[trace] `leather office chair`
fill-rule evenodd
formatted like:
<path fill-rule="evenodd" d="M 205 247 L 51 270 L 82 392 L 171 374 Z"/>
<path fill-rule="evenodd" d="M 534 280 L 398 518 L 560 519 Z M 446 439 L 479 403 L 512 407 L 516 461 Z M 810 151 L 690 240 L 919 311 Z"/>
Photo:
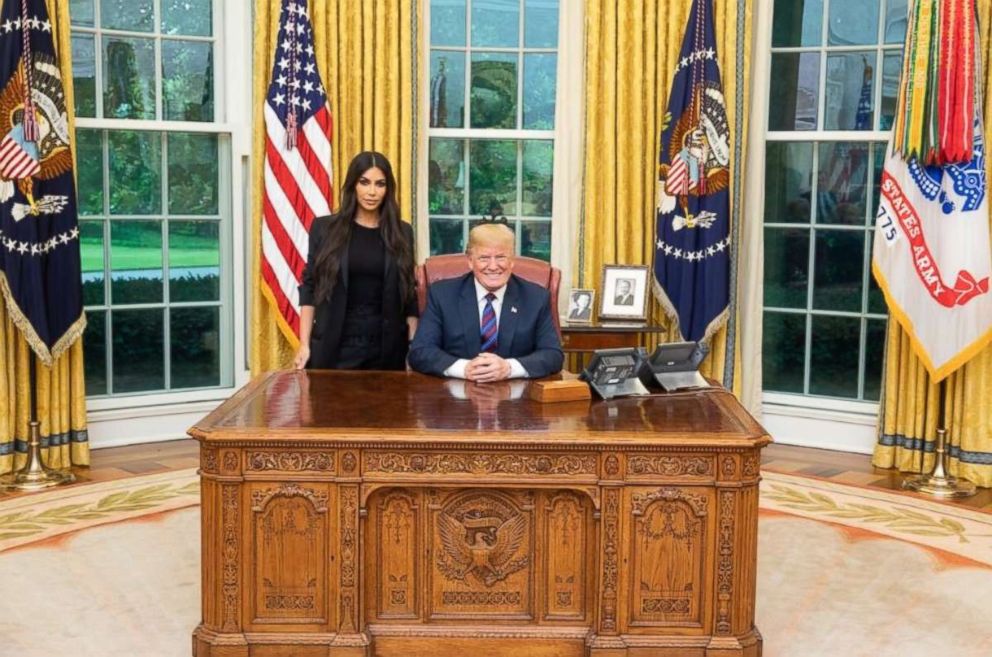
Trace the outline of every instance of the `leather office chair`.
<path fill-rule="evenodd" d="M 425 310 L 427 301 L 427 289 L 432 282 L 457 277 L 469 272 L 469 264 L 465 254 L 446 254 L 428 257 L 423 264 L 416 267 L 415 278 L 419 309 L 421 313 Z M 518 256 L 514 260 L 513 273 L 521 278 L 541 286 L 549 290 L 552 316 L 556 330 L 561 338 L 561 332 L 558 305 L 558 292 L 561 276 L 561 271 L 542 260 L 528 257 Z"/>

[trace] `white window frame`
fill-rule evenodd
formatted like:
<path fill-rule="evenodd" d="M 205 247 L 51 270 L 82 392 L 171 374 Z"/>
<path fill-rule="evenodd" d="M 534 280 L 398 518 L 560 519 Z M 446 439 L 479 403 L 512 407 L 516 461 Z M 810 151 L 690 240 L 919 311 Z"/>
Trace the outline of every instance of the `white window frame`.
<path fill-rule="evenodd" d="M 76 129 L 217 133 L 222 151 L 229 155 L 220 167 L 220 192 L 231 196 L 220 200 L 221 211 L 229 210 L 230 221 L 221 220 L 220 243 L 221 261 L 229 266 L 228 278 L 232 283 L 221 290 L 221 310 L 232 318 L 230 329 L 221 336 L 222 348 L 232 354 L 232 358 L 222 358 L 222 376 L 233 383 L 229 386 L 174 392 L 131 393 L 87 399 L 87 416 L 91 447 L 103 447 L 183 438 L 188 428 L 249 380 L 247 329 L 249 320 L 248 295 L 252 288 L 247 266 L 250 261 L 250 158 L 252 143 L 252 68 L 243 64 L 252 61 L 253 6 L 243 0 L 214 0 L 214 97 L 216 122 L 208 123 L 179 121 L 76 118 Z M 96 67 L 100 66 L 101 49 L 96 49 Z M 102 91 L 97 88 L 98 102 L 102 102 Z M 163 101 L 160 88 L 157 103 Z"/>
<path fill-rule="evenodd" d="M 561 270 L 563 293 L 559 294 L 559 313 L 567 311 L 567 296 L 564 292 L 571 286 L 574 257 L 582 205 L 583 130 L 584 114 L 584 3 L 567 0 L 560 0 L 557 58 L 557 95 L 555 107 L 555 129 L 547 131 L 529 130 L 514 130 L 429 128 L 430 86 L 426 82 L 430 74 L 430 0 L 423 0 L 423 33 L 417 36 L 423 55 L 418 66 L 419 88 L 417 146 L 416 224 L 418 260 L 423 261 L 430 253 L 428 194 L 429 129 L 432 136 L 465 139 L 550 139 L 554 141 L 551 232 L 551 264 Z M 466 96 L 471 92 L 466 87 Z"/>
<path fill-rule="evenodd" d="M 880 403 L 767 391 L 762 393 L 762 420 L 765 427 L 777 442 L 796 445 L 868 454 L 872 453 L 876 441 Z M 747 167 L 749 174 L 745 189 L 748 199 L 754 199 L 752 221 L 764 222 L 765 150 L 770 134 L 777 141 L 884 141 L 888 139 L 889 131 L 810 131 L 801 133 L 768 131 L 768 99 L 771 82 L 771 37 L 774 0 L 757 0 L 755 11 L 754 54 L 752 68 L 752 98 Z M 881 106 L 881 71 L 879 71 L 874 103 L 876 118 Z M 822 121 L 825 99 L 822 83 L 818 101 L 818 118 Z M 884 28 L 885 0 L 877 0 L 880 4 L 880 30 Z M 829 20 L 829 3 L 824 1 L 824 24 Z M 763 307 L 756 313 L 758 321 L 762 321 Z M 821 65 L 821 80 L 825 74 L 826 62 Z M 873 46 L 859 46 L 851 50 L 865 50 Z M 755 284 L 763 285 L 763 277 L 759 276 Z M 763 230 L 756 233 L 763 236 Z"/>

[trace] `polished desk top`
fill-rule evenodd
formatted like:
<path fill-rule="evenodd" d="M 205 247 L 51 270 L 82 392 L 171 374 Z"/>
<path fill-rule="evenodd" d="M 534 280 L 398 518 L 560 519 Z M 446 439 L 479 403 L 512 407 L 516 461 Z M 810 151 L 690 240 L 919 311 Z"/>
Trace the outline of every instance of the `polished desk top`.
<path fill-rule="evenodd" d="M 485 440 L 518 445 L 563 444 L 653 444 L 678 443 L 687 446 L 762 446 L 770 441 L 766 433 L 730 393 L 723 388 L 617 399 L 540 404 L 527 396 L 528 381 L 477 384 L 407 372 L 281 371 L 260 375 L 189 430 L 198 441 L 235 442 L 258 439 L 278 439 L 343 442 L 368 442 L 371 438 L 397 443 L 445 443 L 473 445 Z"/>

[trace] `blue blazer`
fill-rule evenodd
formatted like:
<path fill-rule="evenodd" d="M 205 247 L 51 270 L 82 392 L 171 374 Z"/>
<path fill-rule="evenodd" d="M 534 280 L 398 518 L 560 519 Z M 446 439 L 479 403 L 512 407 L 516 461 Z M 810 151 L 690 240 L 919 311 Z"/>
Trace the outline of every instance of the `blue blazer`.
<path fill-rule="evenodd" d="M 458 278 L 438 281 L 430 285 L 426 308 L 420 319 L 408 358 L 410 366 L 417 371 L 439 376 L 460 358 L 471 359 L 480 353 L 480 312 L 472 272 Z M 498 355 L 505 359 L 516 358 L 531 377 L 536 378 L 556 373 L 561 370 L 563 359 L 560 339 L 554 326 L 549 292 L 540 286 L 511 275 L 502 304 L 498 329 Z"/>

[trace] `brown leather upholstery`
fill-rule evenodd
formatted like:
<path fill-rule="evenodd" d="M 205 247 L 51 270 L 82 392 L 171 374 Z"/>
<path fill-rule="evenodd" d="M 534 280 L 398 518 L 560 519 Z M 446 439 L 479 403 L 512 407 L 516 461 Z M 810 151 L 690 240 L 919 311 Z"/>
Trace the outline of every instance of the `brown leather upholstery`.
<path fill-rule="evenodd" d="M 426 307 L 428 286 L 435 281 L 458 277 L 470 271 L 466 254 L 446 254 L 427 258 L 423 264 L 416 267 L 415 276 L 419 309 L 421 314 Z M 561 338 L 561 332 L 558 308 L 558 292 L 561 276 L 561 271 L 542 260 L 528 257 L 518 256 L 514 258 L 513 273 L 519 277 L 548 289 L 550 294 L 552 316 L 556 330 Z"/>

